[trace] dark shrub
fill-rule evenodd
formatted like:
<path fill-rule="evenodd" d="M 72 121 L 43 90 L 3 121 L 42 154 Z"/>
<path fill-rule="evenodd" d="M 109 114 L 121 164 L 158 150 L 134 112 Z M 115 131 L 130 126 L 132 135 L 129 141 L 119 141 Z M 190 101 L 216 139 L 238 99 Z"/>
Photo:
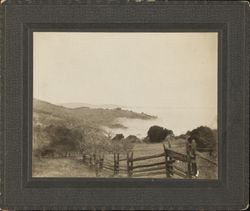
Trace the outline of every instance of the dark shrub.
<path fill-rule="evenodd" d="M 141 143 L 142 142 L 141 139 L 140 140 L 137 136 L 133 135 L 129 135 L 128 138 L 127 136 L 125 140 L 128 142 L 133 143 Z"/>
<path fill-rule="evenodd" d="M 111 139 L 114 140 L 118 141 L 123 139 L 124 137 L 124 135 L 122 134 L 117 134 Z"/>
<path fill-rule="evenodd" d="M 150 142 L 156 143 L 159 142 L 163 141 L 168 135 L 173 134 L 173 131 L 159 126 L 152 126 L 148 131 L 148 133 L 147 133 L 150 140 Z"/>
<path fill-rule="evenodd" d="M 52 156 L 54 156 L 55 150 L 54 149 L 46 148 L 47 147 L 43 148 L 40 155 L 43 157 Z"/>
<path fill-rule="evenodd" d="M 209 127 L 203 126 L 201 126 L 191 131 L 189 139 L 190 140 L 194 139 L 196 143 L 197 151 L 204 152 L 211 152 L 215 149 L 216 143 L 216 138 L 214 133 Z"/>
<path fill-rule="evenodd" d="M 47 146 L 40 149 L 40 155 L 43 156 L 49 156 L 55 154 L 62 156 L 67 156 L 67 154 L 71 152 L 75 152 L 80 150 L 80 145 L 83 140 L 83 135 L 81 130 L 77 129 L 70 129 L 64 126 L 57 126 L 51 125 L 47 127 L 46 126 L 45 131 L 50 140 L 50 142 Z"/>

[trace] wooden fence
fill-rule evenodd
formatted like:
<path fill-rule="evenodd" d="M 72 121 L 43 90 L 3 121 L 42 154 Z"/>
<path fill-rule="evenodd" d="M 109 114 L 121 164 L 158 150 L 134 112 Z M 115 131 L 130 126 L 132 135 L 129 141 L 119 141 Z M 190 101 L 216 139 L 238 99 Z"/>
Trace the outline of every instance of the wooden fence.
<path fill-rule="evenodd" d="M 118 153 L 104 157 L 104 154 L 95 154 L 95 153 L 83 155 L 83 162 L 91 168 L 95 170 L 97 177 L 101 173 L 105 175 L 113 176 L 130 177 L 142 177 L 163 176 L 169 178 L 173 177 L 190 178 L 196 175 L 197 171 L 196 156 L 196 152 L 194 148 L 187 146 L 186 150 L 186 154 L 175 151 L 167 147 L 163 143 L 163 152 L 159 154 L 152 155 L 139 157 L 134 157 L 134 152 L 127 153 L 125 157 Z"/>
<path fill-rule="evenodd" d="M 133 158 L 133 153 L 128 154 L 127 162 L 128 164 L 128 177 L 145 177 L 157 175 L 161 175 L 166 173 L 166 162 L 164 161 L 159 160 L 158 158 L 165 158 L 165 153 L 158 154 L 147 156 Z"/>

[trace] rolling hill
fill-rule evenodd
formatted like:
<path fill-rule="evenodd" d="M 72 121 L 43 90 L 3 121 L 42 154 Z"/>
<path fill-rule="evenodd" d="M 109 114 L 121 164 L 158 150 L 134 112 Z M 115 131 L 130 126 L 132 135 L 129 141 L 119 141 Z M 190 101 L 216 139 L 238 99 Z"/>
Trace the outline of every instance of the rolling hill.
<path fill-rule="evenodd" d="M 113 104 L 96 104 L 98 105 L 94 104 L 82 103 L 77 102 L 73 103 L 75 102 L 71 103 L 67 103 L 59 104 L 62 106 L 68 108 L 77 108 L 82 107 L 97 108 L 112 109 L 114 109 L 120 107 L 124 108 L 124 106 L 117 105 Z"/>
<path fill-rule="evenodd" d="M 117 127 L 124 128 L 124 126 L 115 122 L 117 118 L 125 117 L 126 118 L 148 119 L 157 118 L 143 113 L 136 113 L 132 111 L 124 110 L 120 108 L 113 109 L 93 108 L 86 107 L 72 108 L 68 108 L 37 99 L 33 99 L 33 145 L 34 149 L 40 148 L 45 146 L 51 143 L 55 139 L 48 128 L 55 127 L 63 127 L 72 130 L 76 129 L 80 129 L 84 134 L 98 134 L 103 136 L 105 132 L 102 127 L 104 126 L 112 128 Z"/>
<path fill-rule="evenodd" d="M 115 120 L 122 117 L 135 119 L 151 119 L 157 117 L 152 116 L 142 113 L 137 113 L 132 111 L 124 110 L 120 108 L 111 109 L 82 107 L 72 108 L 68 108 L 61 106 L 49 103 L 45 101 L 34 99 L 33 102 L 33 118 L 34 122 L 47 125 L 53 123 L 63 123 L 71 127 L 80 127 L 82 126 L 99 128 L 102 126 L 113 127 L 117 125 L 119 127 L 123 127 L 123 126 L 115 123 Z"/>

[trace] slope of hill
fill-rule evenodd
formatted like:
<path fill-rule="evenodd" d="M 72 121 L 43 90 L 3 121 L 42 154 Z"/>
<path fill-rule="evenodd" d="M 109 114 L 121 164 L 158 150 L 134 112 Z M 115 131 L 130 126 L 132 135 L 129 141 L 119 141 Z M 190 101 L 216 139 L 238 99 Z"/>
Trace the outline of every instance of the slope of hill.
<path fill-rule="evenodd" d="M 59 104 L 62 106 L 68 108 L 77 108 L 82 107 L 97 108 L 112 109 L 114 109 L 120 107 L 124 108 L 124 106 L 117 105 L 113 104 L 100 104 L 94 105 L 96 104 L 80 103 L 76 102 L 74 103 L 67 103 Z"/>
<path fill-rule="evenodd" d="M 130 111 L 124 110 L 119 108 L 115 109 L 111 109 L 93 108 L 83 107 L 71 109 L 56 105 L 41 100 L 33 99 L 33 149 L 35 154 L 43 152 L 44 153 L 49 150 L 51 150 L 51 146 L 56 145 L 56 150 L 63 151 L 68 151 L 64 148 L 71 144 L 76 146 L 75 142 L 80 141 L 87 138 L 89 142 L 97 141 L 101 136 L 104 141 L 105 132 L 102 126 L 111 127 L 119 127 L 123 128 L 124 126 L 115 122 L 116 119 L 122 117 L 130 118 L 147 119 L 156 118 L 146 114 L 141 114 Z M 80 138 L 83 134 L 84 138 Z M 64 146 L 61 145 L 65 142 Z"/>
<path fill-rule="evenodd" d="M 33 118 L 34 122 L 38 122 L 42 124 L 60 123 L 64 123 L 68 126 L 75 127 L 82 127 L 80 126 L 100 128 L 102 126 L 113 127 L 117 126 L 118 127 L 123 127 L 122 125 L 114 123 L 117 118 L 126 117 L 124 118 L 149 119 L 156 118 L 156 117 L 145 114 L 133 112 L 133 111 L 124 110 L 119 108 L 114 109 L 92 108 L 86 107 L 72 108 L 68 108 L 61 106 L 55 105 L 41 100 L 33 99 Z"/>

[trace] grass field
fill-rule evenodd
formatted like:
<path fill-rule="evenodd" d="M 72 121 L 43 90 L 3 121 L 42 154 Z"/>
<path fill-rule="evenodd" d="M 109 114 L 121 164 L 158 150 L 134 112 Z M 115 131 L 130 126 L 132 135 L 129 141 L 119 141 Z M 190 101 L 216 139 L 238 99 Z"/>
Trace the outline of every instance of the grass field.
<path fill-rule="evenodd" d="M 83 164 L 80 158 L 43 158 L 39 159 L 37 158 L 33 158 L 32 173 L 33 177 L 96 177 L 95 171 L 91 170 L 87 166 Z"/>
<path fill-rule="evenodd" d="M 70 157 L 68 158 L 43 158 L 39 159 L 37 158 L 33 158 L 33 177 L 96 177 L 95 171 L 82 163 L 81 157 L 76 158 Z M 150 143 L 137 143 L 134 147 L 133 152 L 134 158 L 151 155 L 163 153 L 164 152 L 163 143 L 148 144 Z M 199 174 L 197 179 L 217 179 L 218 175 L 218 171 L 217 166 L 212 164 L 201 158 L 197 155 L 197 162 Z M 171 149 L 180 152 L 185 153 L 185 140 L 181 139 L 171 141 Z M 121 161 L 119 167 L 125 171 L 120 170 L 120 175 L 117 177 L 127 177 L 126 169 L 127 165 L 126 161 Z M 148 164 L 152 162 L 159 162 L 164 161 L 164 157 L 153 159 L 146 161 L 141 161 L 135 162 L 135 165 L 144 164 Z M 113 171 L 104 171 L 99 173 L 99 177 L 109 177 L 113 176 Z M 109 155 L 105 155 L 105 161 L 110 163 L 112 166 L 113 162 L 113 155 L 111 154 Z M 201 156 L 210 160 L 215 160 L 212 158 L 206 153 L 198 153 L 202 155 Z M 185 163 L 180 162 L 176 164 L 184 169 L 187 167 Z M 165 175 L 152 176 L 149 178 L 165 178 Z M 121 154 L 120 159 L 126 158 L 126 154 Z M 179 178 L 177 175 L 173 178 Z"/>

